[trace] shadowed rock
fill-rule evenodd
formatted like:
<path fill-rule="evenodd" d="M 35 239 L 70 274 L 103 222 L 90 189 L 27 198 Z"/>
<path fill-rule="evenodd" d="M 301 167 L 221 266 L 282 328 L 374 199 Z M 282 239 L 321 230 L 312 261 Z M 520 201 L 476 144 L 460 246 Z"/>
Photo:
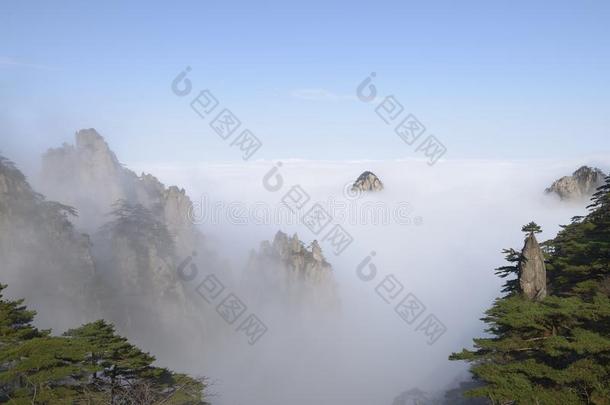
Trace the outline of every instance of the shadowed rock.
<path fill-rule="evenodd" d="M 552 193 L 557 194 L 562 200 L 577 199 L 585 199 L 591 196 L 599 186 L 603 185 L 605 176 L 604 172 L 597 168 L 592 168 L 587 166 L 583 166 L 578 169 L 570 176 L 565 176 L 555 181 L 550 187 L 545 190 L 547 194 Z"/>
<path fill-rule="evenodd" d="M 540 300 L 547 296 L 546 281 L 546 270 L 543 253 L 535 237 L 533 232 L 527 236 L 522 252 L 522 258 L 519 267 L 519 283 L 521 291 L 527 298 L 535 300 Z"/>
<path fill-rule="evenodd" d="M 369 171 L 365 171 L 359 176 L 352 186 L 351 191 L 378 191 L 383 190 L 384 187 L 383 184 L 375 174 Z"/>

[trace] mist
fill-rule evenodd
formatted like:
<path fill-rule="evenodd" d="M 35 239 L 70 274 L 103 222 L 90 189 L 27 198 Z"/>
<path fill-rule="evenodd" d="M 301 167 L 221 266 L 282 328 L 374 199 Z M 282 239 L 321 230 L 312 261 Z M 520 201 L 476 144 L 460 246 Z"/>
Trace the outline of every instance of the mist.
<path fill-rule="evenodd" d="M 522 225 L 533 220 L 543 227 L 541 241 L 551 237 L 574 216 L 586 213 L 586 201 L 564 201 L 543 191 L 553 180 L 572 171 L 581 161 L 520 160 L 447 160 L 431 168 L 424 160 L 364 161 L 316 161 L 281 159 L 246 163 L 203 163 L 196 165 L 153 163 L 126 165 L 135 172 L 152 173 L 165 185 L 177 185 L 192 203 L 182 219 L 204 237 L 160 264 L 176 285 L 177 297 L 150 298 L 156 292 L 141 285 L 122 286 L 120 271 L 130 272 L 113 258 L 111 241 L 100 230 L 112 207 L 112 200 L 102 187 L 85 190 L 70 186 L 70 179 L 57 183 L 46 181 L 44 170 L 27 173 L 32 184 L 50 198 L 77 205 L 81 216 L 75 219 L 75 231 L 91 233 L 96 276 L 88 283 L 97 286 L 107 284 L 114 295 L 100 295 L 93 306 L 87 304 L 92 298 L 47 293 L 39 272 L 2 274 L 9 282 L 9 295 L 28 299 L 28 305 L 39 312 L 38 324 L 42 327 L 59 324 L 65 328 L 102 317 L 116 323 L 119 331 L 156 356 L 158 365 L 210 378 L 213 404 L 390 404 L 399 393 L 415 387 L 438 395 L 468 378 L 466 365 L 448 361 L 449 354 L 471 345 L 471 337 L 484 333 L 479 317 L 500 293 L 501 282 L 492 271 L 503 263 L 502 248 L 523 246 Z M 333 273 L 329 283 L 286 290 L 282 266 L 258 269 L 250 264 L 264 241 L 272 241 L 278 231 L 297 235 L 306 247 L 317 240 Z M 254 339 L 243 332 L 240 322 L 228 322 L 220 315 L 218 303 L 205 298 L 200 289 L 210 275 L 245 305 L 244 314 L 256 315 L 266 329 Z M 354 192 L 350 187 L 359 174 L 367 170 L 375 173 L 384 184 L 384 190 L 373 193 Z M 331 218 L 324 230 L 314 230 L 302 219 L 317 202 Z M 326 235 L 336 224 L 346 231 L 351 241 L 338 252 Z M 401 317 L 397 308 L 405 297 L 417 300 L 421 309 L 414 319 Z M 302 208 L 290 209 L 295 186 L 301 193 Z M 427 334 L 425 323 L 431 316 L 437 324 L 437 333 Z M 610 162 L 584 158 L 605 169 Z M 131 178 L 129 173 L 119 176 L 120 184 Z M 75 278 L 58 270 L 61 280 Z M 36 167 L 34 158 L 23 166 Z"/>
<path fill-rule="evenodd" d="M 322 249 L 333 269 L 341 302 L 339 313 L 314 312 L 308 323 L 280 309 L 259 307 L 269 330 L 256 345 L 250 346 L 240 339 L 224 340 L 220 347 L 192 347 L 192 361 L 185 367 L 192 372 L 203 372 L 217 381 L 218 404 L 303 404 L 310 403 L 391 404 L 393 398 L 404 390 L 415 387 L 435 392 L 454 385 L 465 373 L 465 365 L 447 361 L 449 353 L 471 345 L 471 337 L 482 334 L 481 314 L 500 293 L 500 281 L 492 271 L 503 263 L 502 248 L 522 248 L 521 225 L 533 220 L 543 227 L 542 240 L 551 237 L 572 217 L 586 212 L 585 202 L 567 203 L 542 192 L 553 180 L 573 170 L 574 161 L 449 161 L 432 168 L 418 160 L 333 162 L 280 160 L 240 164 L 204 164 L 188 167 L 177 165 L 141 165 L 138 169 L 154 172 L 165 182 L 186 187 L 195 205 L 194 220 L 219 253 L 231 262 L 233 287 L 246 297 L 252 295 L 242 273 L 249 251 L 280 229 L 289 234 L 296 232 L 303 241 L 321 240 L 325 232 L 316 235 L 299 221 L 299 213 L 292 214 L 280 201 L 293 185 L 300 185 L 311 197 L 309 206 L 319 201 L 353 237 L 353 243 L 338 256 L 331 253 L 332 247 L 322 241 Z M 406 293 L 413 293 L 426 307 L 425 315 L 433 314 L 446 326 L 446 332 L 432 344 L 428 344 L 425 334 L 399 317 L 393 308 Z M 351 195 L 346 187 L 364 170 L 371 170 L 384 182 L 385 190 L 371 195 Z M 376 289 L 388 275 L 393 275 L 405 287 L 395 301 L 387 304 Z M 275 167 L 283 180 L 283 187 L 276 192 L 265 189 L 264 176 Z M 356 269 L 368 256 L 378 271 L 371 281 L 363 281 Z M 213 352 L 202 368 L 197 359 L 198 353 Z M 223 325 L 226 332 L 231 333 L 229 325 Z"/>

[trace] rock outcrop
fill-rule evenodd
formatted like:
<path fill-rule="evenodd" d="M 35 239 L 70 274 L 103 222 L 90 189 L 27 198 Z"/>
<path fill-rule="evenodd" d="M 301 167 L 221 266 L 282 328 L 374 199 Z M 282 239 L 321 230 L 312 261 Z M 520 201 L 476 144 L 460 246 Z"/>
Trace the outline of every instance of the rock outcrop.
<path fill-rule="evenodd" d="M 289 301 L 295 304 L 307 307 L 317 304 L 326 309 L 338 306 L 338 298 L 331 265 L 327 262 L 316 239 L 309 246 L 305 246 L 296 234 L 291 237 L 278 230 L 272 242 L 263 241 L 258 252 L 252 252 L 247 269 L 250 278 L 264 281 L 258 290 L 264 295 L 275 294 L 283 301 Z"/>
<path fill-rule="evenodd" d="M 519 265 L 519 283 L 520 289 L 524 296 L 532 300 L 540 300 L 546 297 L 547 293 L 546 278 L 546 270 L 543 253 L 539 245 L 533 232 L 530 232 L 526 238 L 522 252 L 522 256 Z"/>
<path fill-rule="evenodd" d="M 555 181 L 545 192 L 550 194 L 553 193 L 557 195 L 563 200 L 573 200 L 589 198 L 595 191 L 600 186 L 604 183 L 605 173 L 597 168 L 592 168 L 587 166 L 583 166 L 578 169 L 570 176 L 565 176 Z"/>
<path fill-rule="evenodd" d="M 351 190 L 355 192 L 381 191 L 384 187 L 383 184 L 377 176 L 373 173 L 369 171 L 365 171 L 359 176 L 352 186 Z"/>

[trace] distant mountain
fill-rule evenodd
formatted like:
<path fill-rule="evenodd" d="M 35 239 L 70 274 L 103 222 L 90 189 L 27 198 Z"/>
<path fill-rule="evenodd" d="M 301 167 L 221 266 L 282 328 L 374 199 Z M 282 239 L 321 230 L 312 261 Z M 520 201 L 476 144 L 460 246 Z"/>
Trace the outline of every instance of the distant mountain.
<path fill-rule="evenodd" d="M 360 192 L 375 191 L 380 191 L 384 188 L 383 184 L 379 178 L 373 173 L 369 171 L 365 171 L 360 175 L 354 183 L 351 188 L 352 191 Z"/>
<path fill-rule="evenodd" d="M 548 194 L 556 194 L 563 200 L 587 199 L 594 193 L 596 189 L 604 183 L 605 175 L 603 171 L 597 168 L 592 168 L 587 166 L 583 166 L 578 169 L 570 176 L 565 176 L 555 181 L 550 187 L 544 191 Z"/>

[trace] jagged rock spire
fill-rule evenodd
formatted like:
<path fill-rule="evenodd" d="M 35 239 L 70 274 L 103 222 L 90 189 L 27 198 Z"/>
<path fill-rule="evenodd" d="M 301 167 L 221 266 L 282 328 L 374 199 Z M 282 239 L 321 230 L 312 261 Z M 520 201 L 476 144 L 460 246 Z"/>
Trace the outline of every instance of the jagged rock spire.
<path fill-rule="evenodd" d="M 252 283 L 263 283 L 259 290 L 264 292 L 273 289 L 275 294 L 288 302 L 304 304 L 303 308 L 308 308 L 312 305 L 319 305 L 326 309 L 338 307 L 339 303 L 332 267 L 323 256 L 322 250 L 317 240 L 313 240 L 310 245 L 305 245 L 299 238 L 296 233 L 291 237 L 279 230 L 275 235 L 272 242 L 263 241 L 259 251 L 252 254 L 248 264 L 249 271 L 247 273 L 255 277 Z M 265 300 L 272 299 L 265 293 Z"/>
<path fill-rule="evenodd" d="M 530 232 L 526 238 L 522 252 L 522 258 L 519 267 L 519 283 L 521 291 L 526 298 L 534 300 L 541 300 L 547 295 L 546 280 L 546 270 L 543 253 L 535 237 L 534 232 Z"/>
<path fill-rule="evenodd" d="M 314 240 L 311 245 L 313 259 L 317 262 L 322 262 L 325 260 L 322 254 L 322 251 L 320 246 L 316 239 Z"/>

